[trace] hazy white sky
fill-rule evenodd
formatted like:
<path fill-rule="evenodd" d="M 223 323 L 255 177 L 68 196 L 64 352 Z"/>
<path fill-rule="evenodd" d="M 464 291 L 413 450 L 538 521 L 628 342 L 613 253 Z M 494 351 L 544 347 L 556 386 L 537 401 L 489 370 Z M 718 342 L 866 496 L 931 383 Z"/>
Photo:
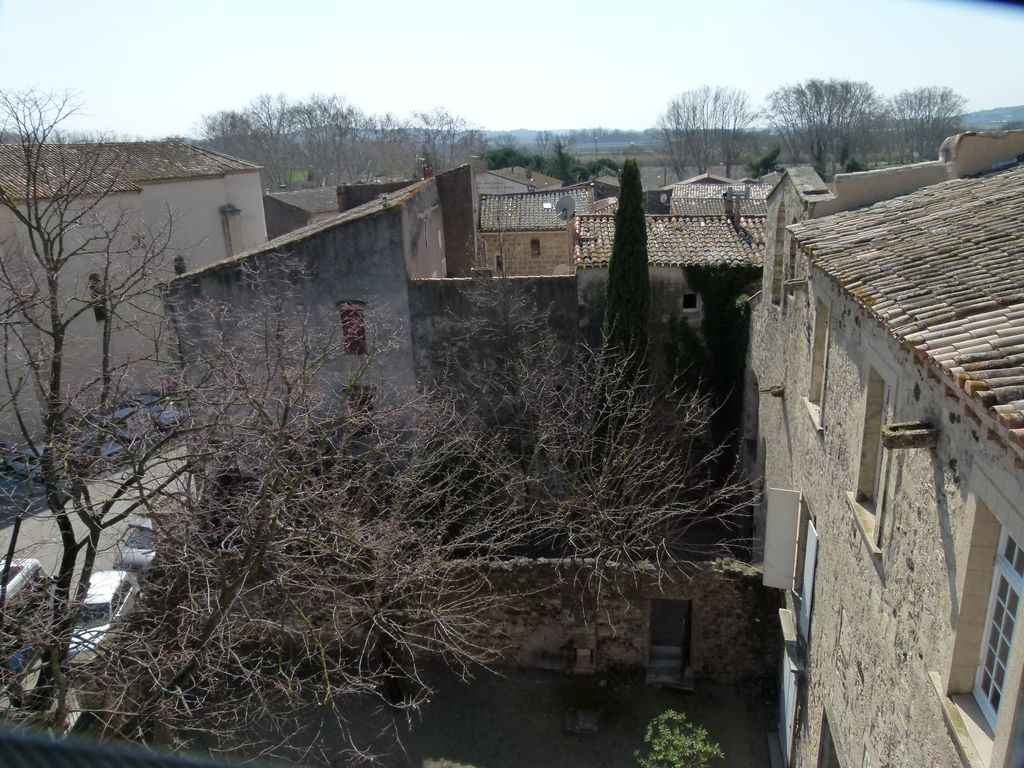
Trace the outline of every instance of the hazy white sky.
<path fill-rule="evenodd" d="M 704 84 L 744 87 L 758 103 L 776 86 L 810 77 L 839 77 L 869 81 L 885 94 L 920 85 L 949 85 L 967 97 L 969 110 L 1024 104 L 1024 11 L 1008 6 L 947 0 L 645 0 L 641 2 L 593 0 L 359 0 L 0 0 L 0 87 L 75 91 L 85 106 L 72 127 L 144 136 L 191 133 L 200 115 L 241 105 L 264 91 L 298 98 L 314 92 L 338 93 L 365 111 L 401 113 L 442 105 L 487 129 L 592 127 L 642 128 L 651 126 L 671 95 Z"/>

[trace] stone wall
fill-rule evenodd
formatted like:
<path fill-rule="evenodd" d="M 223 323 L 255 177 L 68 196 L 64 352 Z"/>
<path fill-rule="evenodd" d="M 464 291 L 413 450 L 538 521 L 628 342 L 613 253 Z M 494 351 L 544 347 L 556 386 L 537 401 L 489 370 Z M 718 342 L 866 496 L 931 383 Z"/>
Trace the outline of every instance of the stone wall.
<path fill-rule="evenodd" d="M 546 317 L 548 329 L 568 349 L 574 348 L 577 342 L 579 329 L 575 276 L 470 279 L 414 280 L 409 283 L 409 310 L 417 375 L 421 381 L 430 379 L 443 365 L 452 344 L 463 342 L 481 322 L 489 308 L 499 312 L 502 304 L 519 305 L 533 317 Z M 482 362 L 494 354 L 493 348 L 482 347 L 474 353 Z"/>
<path fill-rule="evenodd" d="M 536 276 L 572 273 L 571 238 L 567 229 L 558 231 L 481 233 L 479 237 L 484 267 L 512 276 Z M 539 244 L 539 253 L 535 253 L 532 246 L 534 240 Z"/>
<path fill-rule="evenodd" d="M 752 320 L 751 359 L 750 412 L 757 414 L 758 432 L 747 436 L 758 447 L 754 461 L 764 467 L 764 486 L 799 490 L 819 536 L 810 635 L 806 645 L 807 673 L 801 678 L 794 766 L 816 767 L 825 709 L 833 738 L 854 765 L 933 766 L 953 768 L 963 765 L 943 716 L 945 693 L 971 695 L 951 680 L 955 663 L 977 666 L 980 650 L 980 626 L 961 617 L 984 612 L 991 583 L 991 558 L 973 583 L 968 561 L 974 527 L 986 507 L 1015 538 L 1024 535 L 1024 479 L 1006 450 L 981 423 L 980 418 L 939 379 L 894 342 L 876 320 L 842 294 L 836 284 L 801 258 L 796 277 L 809 276 L 810 284 L 785 291 L 779 305 L 769 301 L 771 270 L 766 268 L 764 289 Z M 889 451 L 887 500 L 877 547 L 873 545 L 848 496 L 857 488 L 869 369 L 880 370 L 895 386 L 893 421 L 928 421 L 940 430 L 937 447 Z M 816 420 L 808 407 L 815 304 L 820 299 L 829 312 L 829 341 L 821 417 Z M 1015 700 L 1024 661 L 1024 648 L 1014 645 L 1006 698 Z M 997 759 L 1005 747 L 1013 717 L 1001 718 L 995 742 Z"/>
<path fill-rule="evenodd" d="M 584 584 L 592 584 L 593 567 L 580 561 L 522 559 L 494 566 L 488 578 L 496 593 L 512 594 L 512 605 L 499 605 L 487 622 L 490 633 L 482 642 L 502 650 L 506 662 L 520 665 L 568 669 L 576 648 L 593 648 L 595 669 L 643 667 L 647 661 L 651 599 L 657 598 L 691 600 L 690 666 L 696 676 L 723 682 L 753 682 L 772 677 L 774 652 L 780 640 L 777 619 L 778 597 L 762 586 L 759 570 L 729 561 L 717 561 L 699 566 L 670 566 L 659 583 L 652 569 L 610 569 L 603 573 L 609 578 L 598 597 Z"/>
<path fill-rule="evenodd" d="M 683 295 L 692 291 L 687 284 L 682 268 L 653 266 L 649 268 L 651 297 L 651 305 L 649 329 L 650 351 L 653 363 L 658 366 L 666 365 L 664 345 L 671 338 L 673 323 L 684 318 L 695 330 L 699 330 L 702 317 L 700 310 L 683 310 Z M 607 268 L 587 268 L 578 271 L 581 336 L 586 343 L 596 348 L 601 345 L 607 275 Z"/>
<path fill-rule="evenodd" d="M 437 175 L 435 180 L 442 209 L 447 277 L 469 277 L 474 265 L 476 250 L 476 223 L 475 208 L 477 199 L 473 187 L 475 177 L 471 165 L 466 164 Z"/>

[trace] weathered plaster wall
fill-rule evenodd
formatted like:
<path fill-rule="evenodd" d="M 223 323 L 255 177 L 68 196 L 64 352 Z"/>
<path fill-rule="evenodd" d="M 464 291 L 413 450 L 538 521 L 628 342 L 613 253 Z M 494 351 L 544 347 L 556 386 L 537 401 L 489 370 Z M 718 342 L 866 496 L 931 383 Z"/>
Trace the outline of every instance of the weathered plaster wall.
<path fill-rule="evenodd" d="M 479 239 L 482 249 L 484 266 L 507 275 L 518 276 L 531 276 L 565 274 L 572 272 L 571 239 L 568 230 L 556 231 L 481 233 Z M 541 247 L 539 255 L 533 255 L 530 243 L 536 239 Z"/>
<path fill-rule="evenodd" d="M 836 284 L 812 270 L 809 289 L 791 291 L 779 307 L 762 298 L 753 317 L 751 362 L 760 390 L 783 385 L 783 398 L 761 391 L 757 405 L 759 432 L 751 437 L 762 445 L 765 485 L 801 491 L 817 528 L 819 543 L 807 672 L 801 697 L 795 765 L 807 768 L 817 765 L 823 710 L 829 706 L 831 733 L 853 765 L 960 766 L 929 673 L 936 672 L 948 682 L 957 632 L 969 644 L 971 627 L 961 626 L 960 615 L 988 598 L 989 580 L 979 589 L 966 585 L 966 561 L 979 495 L 1016 537 L 1024 534 L 1024 483 L 1008 454 L 934 374 L 928 374 L 865 312 L 841 294 Z M 846 495 L 857 486 L 869 365 L 883 370 L 896 384 L 894 421 L 926 420 L 940 427 L 938 447 L 890 451 L 889 500 L 882 527 L 880 553 L 873 554 L 856 522 Z M 814 297 L 830 306 L 830 340 L 820 432 L 803 401 L 809 390 Z M 1024 654 L 1019 644 L 1013 652 L 1007 700 L 1015 700 Z M 1001 719 L 995 750 L 1005 749 L 1010 717 Z"/>
<path fill-rule="evenodd" d="M 724 682 L 756 682 L 772 677 L 774 651 L 780 640 L 777 621 L 778 598 L 761 585 L 759 570 L 730 562 L 718 561 L 698 567 L 670 567 L 660 583 L 649 570 L 613 572 L 599 598 L 582 586 L 592 573 L 586 565 L 576 562 L 549 560 L 519 560 L 494 567 L 488 578 L 495 592 L 516 595 L 511 608 L 502 604 L 486 622 L 489 629 L 482 642 L 502 650 L 508 662 L 528 666 L 568 666 L 572 648 L 593 648 L 596 668 L 639 667 L 647 663 L 651 598 L 692 600 L 690 664 L 697 676 Z"/>
<path fill-rule="evenodd" d="M 337 302 L 350 300 L 365 301 L 370 347 L 385 346 L 386 350 L 376 358 L 363 383 L 376 384 L 382 391 L 411 388 L 414 384 L 406 273 L 406 252 L 418 250 L 407 246 L 405 230 L 418 224 L 423 228 L 416 232 L 418 241 L 433 239 L 435 250 L 440 229 L 439 214 L 422 218 L 417 214 L 431 210 L 429 198 L 424 206 L 419 206 L 407 215 L 399 204 L 288 242 L 277 251 L 261 253 L 246 258 L 247 265 L 256 270 L 260 264 L 279 262 L 284 254 L 301 266 L 301 278 L 280 286 L 293 294 L 295 303 L 303 305 L 313 326 L 337 322 Z M 184 277 L 170 285 L 168 299 L 177 311 L 180 332 L 188 340 L 202 340 L 207 330 L 202 324 L 202 313 L 192 313 L 189 307 L 202 302 L 227 302 L 233 309 L 244 312 L 249 303 L 260 299 L 248 286 L 244 273 L 237 261 L 230 261 Z M 345 370 L 344 361 L 339 361 L 339 370 Z"/>
<path fill-rule="evenodd" d="M 264 213 L 268 239 L 274 239 L 306 225 L 311 222 L 312 218 L 310 213 L 292 205 L 283 202 L 266 194 L 263 198 Z"/>
<path fill-rule="evenodd" d="M 575 275 L 553 277 L 523 277 L 476 279 L 415 280 L 409 283 L 409 312 L 417 375 L 422 382 L 438 372 L 453 344 L 464 342 L 485 318 L 488 308 L 500 313 L 502 305 L 522 308 L 534 317 L 546 317 L 548 330 L 568 349 L 573 349 L 578 339 L 579 321 Z M 473 353 L 483 364 L 495 350 L 482 346 Z"/>
<path fill-rule="evenodd" d="M 65 252 L 70 254 L 91 237 L 93 243 L 84 253 L 69 256 L 60 276 L 60 291 L 69 315 L 91 301 L 88 276 L 92 273 L 103 273 L 109 257 L 104 255 L 106 234 L 117 231 L 109 256 L 111 280 L 116 285 L 120 275 L 137 275 L 130 291 L 136 298 L 119 303 L 111 331 L 113 365 L 127 375 L 119 380 L 122 396 L 159 389 L 160 377 L 155 357 L 166 349 L 167 332 L 158 295 L 146 292 L 158 283 L 174 276 L 174 256 L 182 256 L 187 269 L 202 267 L 228 256 L 219 207 L 230 204 L 240 209 L 235 228 L 241 242 L 256 246 L 266 240 L 258 172 L 145 184 L 141 192 L 113 194 L 96 204 L 85 225 L 70 231 L 65 238 Z M 92 407 L 98 388 L 80 389 L 99 375 L 103 326 L 90 310 L 79 314 L 68 327 L 62 363 L 69 405 L 84 412 Z M 25 229 L 8 211 L 0 212 L 0 242 L 8 270 L 32 263 Z M 12 407 L 0 409 L 0 440 L 22 442 Z M 144 253 L 130 244 L 137 233 L 144 243 L 154 237 L 168 246 L 160 253 Z M 35 392 L 22 391 L 20 401 L 24 416 L 35 412 Z M 21 373 L 14 364 L 11 371 L 15 380 Z M 81 205 L 93 205 L 90 199 Z M 0 391 L 7 392 L 6 382 Z"/>
<path fill-rule="evenodd" d="M 697 310 L 683 310 L 683 294 L 693 292 L 687 284 L 683 270 L 677 267 L 651 266 L 649 270 L 651 296 L 649 334 L 651 354 L 656 356 L 659 365 L 663 363 L 664 344 L 670 338 L 673 322 L 685 318 L 695 330 L 699 330 L 702 317 L 699 303 Z M 588 268 L 578 270 L 578 289 L 580 310 L 581 338 L 594 347 L 601 345 L 607 274 L 607 268 Z"/>
<path fill-rule="evenodd" d="M 403 196 L 401 203 L 396 204 L 402 220 L 402 229 L 407 272 L 408 278 L 429 278 L 444 277 L 447 272 L 445 260 L 445 249 L 442 210 L 435 179 L 428 179 L 416 194 Z"/>
<path fill-rule="evenodd" d="M 475 209 L 477 198 L 474 189 L 474 174 L 472 168 L 468 163 L 435 176 L 442 209 L 447 277 L 467 277 L 471 274 L 477 249 L 476 240 L 476 222 Z"/>

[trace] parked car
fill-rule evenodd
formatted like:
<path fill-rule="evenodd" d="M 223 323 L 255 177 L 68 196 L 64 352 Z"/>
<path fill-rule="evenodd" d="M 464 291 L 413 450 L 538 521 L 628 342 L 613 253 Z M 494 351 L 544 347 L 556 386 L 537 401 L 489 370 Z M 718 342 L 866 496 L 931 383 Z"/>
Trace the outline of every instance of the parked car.
<path fill-rule="evenodd" d="M 142 570 L 149 566 L 155 556 L 156 544 L 156 534 L 150 521 L 146 520 L 139 523 L 129 525 L 127 530 L 117 544 L 117 553 L 114 565 L 116 569 L 131 571 Z"/>
<path fill-rule="evenodd" d="M 139 586 L 133 574 L 124 570 L 95 571 L 89 581 L 87 593 L 72 635 L 68 656 L 69 660 L 86 658 L 95 652 L 109 634 L 114 625 L 126 615 L 139 592 Z"/>
<path fill-rule="evenodd" d="M 168 429 L 180 423 L 183 417 L 183 412 L 180 405 L 160 395 L 151 393 L 136 395 L 132 400 L 117 407 L 112 414 L 115 422 L 126 423 L 136 415 L 143 414 L 159 429 Z"/>
<path fill-rule="evenodd" d="M 8 605 L 23 595 L 33 592 L 49 593 L 49 576 L 38 559 L 12 559 L 6 582 L 6 595 L 5 599 Z M 0 578 L 6 567 L 6 557 L 0 560 Z"/>
<path fill-rule="evenodd" d="M 23 478 L 36 478 L 42 474 L 42 458 L 47 450 L 46 446 L 39 448 L 32 448 L 12 454 L 5 459 L 4 468 Z"/>
<path fill-rule="evenodd" d="M 0 636 L 0 641 L 7 670 L 2 677 L 4 681 L 3 692 L 15 705 L 20 705 L 22 693 L 33 687 L 40 668 L 40 651 L 38 639 L 43 633 L 52 605 L 53 596 L 49 576 L 39 560 L 33 559 L 13 559 L 7 574 L 4 608 L 5 620 Z M 6 558 L 0 560 L 0 576 L 6 566 Z"/>

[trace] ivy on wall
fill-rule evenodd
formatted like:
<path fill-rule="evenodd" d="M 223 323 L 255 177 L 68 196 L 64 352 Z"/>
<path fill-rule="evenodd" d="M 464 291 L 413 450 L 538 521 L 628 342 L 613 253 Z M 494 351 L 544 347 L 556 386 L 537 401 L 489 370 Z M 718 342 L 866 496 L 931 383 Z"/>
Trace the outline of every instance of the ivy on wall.
<path fill-rule="evenodd" d="M 674 318 L 666 356 L 676 383 L 686 389 L 705 391 L 718 401 L 717 425 L 723 434 L 738 427 L 741 410 L 744 373 L 749 335 L 749 298 L 747 288 L 760 280 L 761 270 L 760 266 L 703 265 L 683 268 L 689 287 L 700 295 L 703 307 L 703 319 L 699 336 L 684 319 Z"/>

